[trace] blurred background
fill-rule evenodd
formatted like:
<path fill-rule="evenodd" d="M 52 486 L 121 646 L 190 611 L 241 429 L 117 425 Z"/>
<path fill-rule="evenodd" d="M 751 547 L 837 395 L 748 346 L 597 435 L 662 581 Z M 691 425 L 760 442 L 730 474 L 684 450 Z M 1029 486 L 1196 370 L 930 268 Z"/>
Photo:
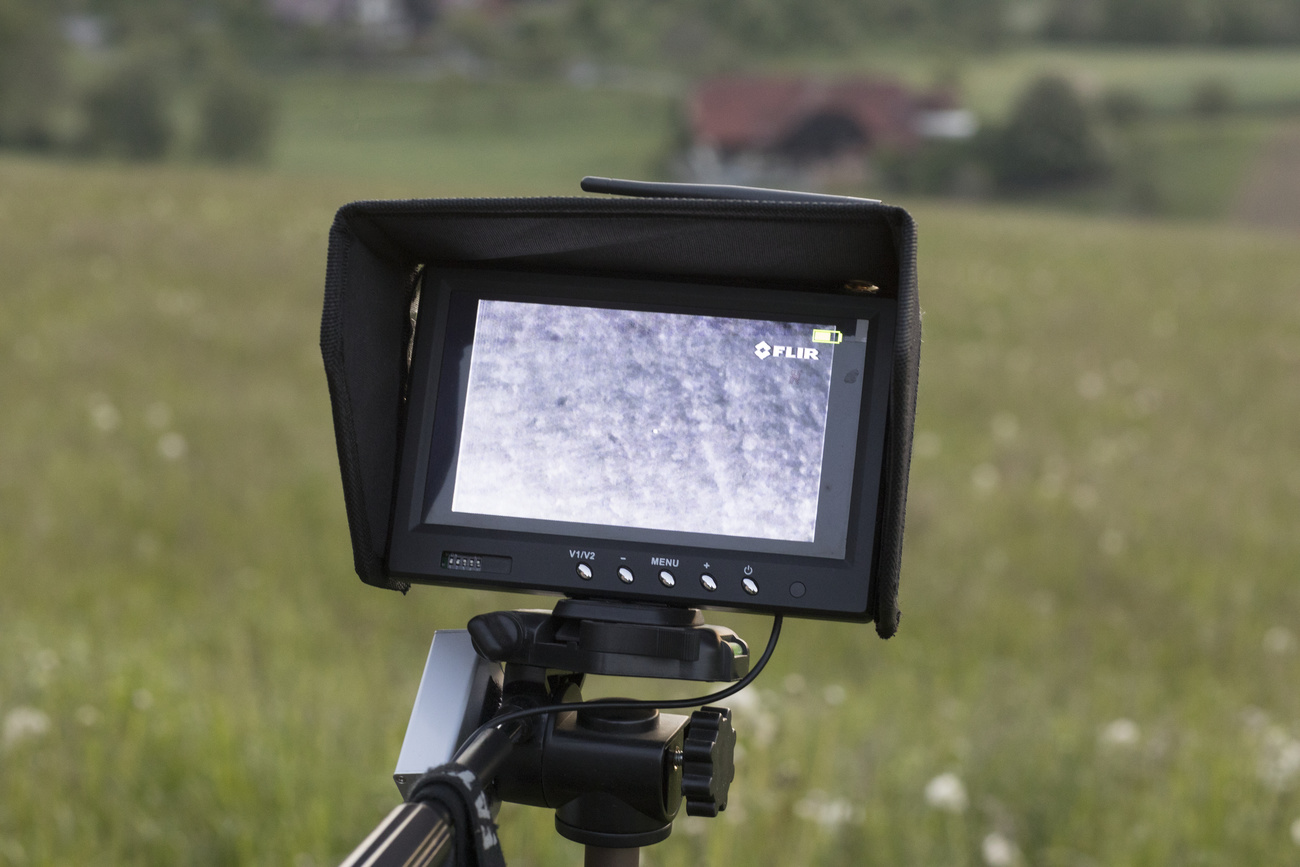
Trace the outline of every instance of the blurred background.
<path fill-rule="evenodd" d="M 575 194 L 582 174 L 790 186 L 886 198 L 918 217 L 925 340 L 898 637 L 881 643 L 868 626 L 791 623 L 767 673 L 735 702 L 741 746 L 730 808 L 717 820 L 683 819 L 643 864 L 1300 865 L 1300 5 L 1291 0 L 139 0 L 0 0 L 0 864 L 336 864 L 399 799 L 390 778 L 431 635 L 481 611 L 546 601 L 421 587 L 404 597 L 364 586 L 353 574 L 317 336 L 328 228 L 337 207 L 356 198 Z M 547 811 L 505 806 L 501 832 L 511 865 L 576 865 L 581 849 L 556 837 Z M 691 687 L 597 682 L 595 692 L 686 695 Z M 712 614 L 759 644 L 766 619 Z"/>

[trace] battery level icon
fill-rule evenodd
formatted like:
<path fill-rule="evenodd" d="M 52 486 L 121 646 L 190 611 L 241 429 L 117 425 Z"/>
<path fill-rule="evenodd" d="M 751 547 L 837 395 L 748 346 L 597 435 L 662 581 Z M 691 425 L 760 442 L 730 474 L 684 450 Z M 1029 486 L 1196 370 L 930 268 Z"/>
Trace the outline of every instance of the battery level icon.
<path fill-rule="evenodd" d="M 833 329 L 813 329 L 812 336 L 813 343 L 834 344 L 842 343 L 843 335 L 841 331 Z"/>

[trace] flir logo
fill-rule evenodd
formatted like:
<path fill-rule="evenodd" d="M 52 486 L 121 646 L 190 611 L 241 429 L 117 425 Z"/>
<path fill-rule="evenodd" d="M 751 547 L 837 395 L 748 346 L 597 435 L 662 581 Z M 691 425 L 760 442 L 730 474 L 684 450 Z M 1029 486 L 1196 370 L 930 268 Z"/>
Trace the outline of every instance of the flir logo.
<path fill-rule="evenodd" d="M 764 340 L 755 345 L 755 355 L 762 360 L 770 356 L 774 358 L 784 358 L 818 360 L 819 356 L 817 348 L 807 347 L 795 347 L 778 345 L 774 346 L 769 344 Z"/>

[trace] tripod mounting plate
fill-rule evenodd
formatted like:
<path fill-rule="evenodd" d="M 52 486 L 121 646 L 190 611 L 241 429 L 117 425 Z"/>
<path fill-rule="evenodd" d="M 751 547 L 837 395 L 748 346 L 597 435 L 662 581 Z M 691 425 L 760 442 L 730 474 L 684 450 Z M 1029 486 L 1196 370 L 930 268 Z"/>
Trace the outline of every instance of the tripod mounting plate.
<path fill-rule="evenodd" d="M 706 625 L 698 610 L 644 604 L 562 600 L 552 612 L 533 610 L 500 611 L 476 616 L 468 622 L 468 630 L 479 655 L 490 661 L 586 674 L 719 682 L 732 682 L 749 672 L 749 647 L 730 629 Z"/>

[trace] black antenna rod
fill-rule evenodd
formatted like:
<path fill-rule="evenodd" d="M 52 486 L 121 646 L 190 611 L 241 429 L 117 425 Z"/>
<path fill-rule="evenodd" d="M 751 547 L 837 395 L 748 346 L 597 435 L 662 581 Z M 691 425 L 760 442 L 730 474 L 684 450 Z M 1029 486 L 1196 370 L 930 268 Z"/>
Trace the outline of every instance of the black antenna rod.
<path fill-rule="evenodd" d="M 589 176 L 582 179 L 580 188 L 585 192 L 638 197 L 665 198 L 730 199 L 773 201 L 794 201 L 827 203 L 878 204 L 881 200 L 864 198 L 731 185 L 650 182 Z"/>

